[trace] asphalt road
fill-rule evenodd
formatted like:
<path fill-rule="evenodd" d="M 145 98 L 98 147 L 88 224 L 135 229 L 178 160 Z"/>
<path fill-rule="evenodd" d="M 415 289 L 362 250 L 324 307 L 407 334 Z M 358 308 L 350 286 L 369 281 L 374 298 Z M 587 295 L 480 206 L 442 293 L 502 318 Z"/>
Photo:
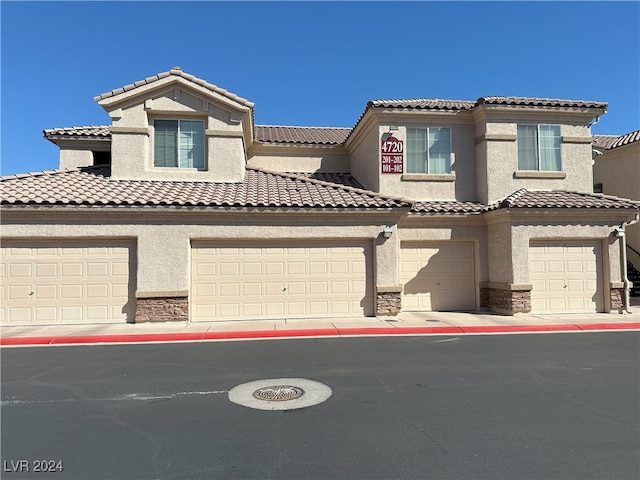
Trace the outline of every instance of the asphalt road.
<path fill-rule="evenodd" d="M 2 349 L 1 435 L 2 478 L 11 479 L 376 479 L 640 479 L 640 334 L 636 332 L 446 337 L 348 338 L 166 344 L 18 348 Z M 227 392 L 235 386 L 255 380 L 294 376 L 317 381 L 333 389 L 327 401 L 307 408 L 285 411 L 254 410 L 229 401 Z M 34 468 L 54 470 L 48 473 L 34 472 Z"/>

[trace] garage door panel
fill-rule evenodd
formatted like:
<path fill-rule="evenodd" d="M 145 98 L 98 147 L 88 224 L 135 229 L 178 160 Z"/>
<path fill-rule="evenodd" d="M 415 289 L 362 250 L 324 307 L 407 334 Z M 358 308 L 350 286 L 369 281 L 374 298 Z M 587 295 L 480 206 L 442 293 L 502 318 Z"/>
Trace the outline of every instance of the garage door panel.
<path fill-rule="evenodd" d="M 6 317 L 8 323 L 14 324 L 31 323 L 33 310 L 29 308 L 11 307 L 7 307 L 5 310 L 7 314 Z"/>
<path fill-rule="evenodd" d="M 603 311 L 604 300 L 601 276 L 601 255 L 600 242 L 596 240 L 568 240 L 566 241 L 540 241 L 532 242 L 529 251 L 529 270 L 530 282 L 533 287 L 531 294 L 532 312 L 537 313 L 586 313 Z"/>
<path fill-rule="evenodd" d="M 258 262 L 246 262 L 241 265 L 242 273 L 243 276 L 252 275 L 263 275 L 262 268 L 262 264 Z"/>
<path fill-rule="evenodd" d="M 325 301 L 311 301 L 309 303 L 310 311 L 311 315 L 326 316 L 329 312 L 329 302 Z M 340 313 L 339 311 L 335 313 Z"/>
<path fill-rule="evenodd" d="M 475 310 L 476 290 L 474 255 L 474 248 L 471 242 L 416 243 L 408 242 L 401 245 L 401 275 L 403 286 L 403 296 L 402 300 L 403 310 L 411 311 L 448 310 Z"/>
<path fill-rule="evenodd" d="M 330 246 L 290 241 L 288 245 L 265 242 L 236 249 L 225 243 L 199 241 L 193 243 L 192 254 L 192 321 L 207 321 L 223 319 L 260 318 L 301 318 L 313 316 L 354 315 L 373 315 L 372 270 L 367 264 L 371 255 L 371 247 L 339 241 Z M 242 295 L 228 292 L 234 300 L 216 290 L 225 279 L 221 273 L 223 262 L 229 262 L 232 256 L 243 274 L 228 277 L 241 287 Z M 204 270 L 198 267 L 204 259 L 220 268 Z M 212 309 L 205 312 L 197 307 L 203 304 L 212 305 Z M 237 310 L 224 304 L 236 304 Z"/>
<path fill-rule="evenodd" d="M 123 322 L 134 315 L 135 303 L 135 257 L 131 257 L 132 241 L 102 241 L 85 239 L 76 241 L 58 240 L 40 241 L 25 245 L 25 241 L 11 240 L 3 242 L 1 263 L 7 274 L 3 281 L 7 288 L 2 304 L 2 317 L 4 322 L 31 324 L 117 322 Z"/>

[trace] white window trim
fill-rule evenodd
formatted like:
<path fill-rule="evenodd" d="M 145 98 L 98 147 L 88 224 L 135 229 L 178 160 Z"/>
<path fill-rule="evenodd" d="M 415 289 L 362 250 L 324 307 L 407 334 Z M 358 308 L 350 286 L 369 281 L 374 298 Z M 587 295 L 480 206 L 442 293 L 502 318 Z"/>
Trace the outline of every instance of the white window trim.
<path fill-rule="evenodd" d="M 207 139 L 206 120 L 200 117 L 195 118 L 189 117 L 158 116 L 150 119 L 151 135 L 151 147 L 150 151 L 151 155 L 151 168 L 155 170 L 164 171 L 179 171 L 188 172 L 207 171 Z M 178 158 L 178 165 L 174 167 L 163 167 L 155 165 L 155 143 L 156 139 L 155 130 L 155 121 L 177 121 L 179 126 L 181 121 L 196 121 L 202 123 L 203 143 L 203 168 L 193 167 L 180 167 Z"/>
<path fill-rule="evenodd" d="M 440 125 L 405 125 L 405 141 L 407 146 L 405 148 L 405 165 L 403 178 L 408 180 L 412 176 L 425 176 L 419 180 L 436 180 L 450 181 L 456 178 L 452 169 L 454 154 L 452 148 L 453 141 L 452 136 L 453 131 L 450 126 Z M 427 134 L 427 141 L 428 143 L 429 128 L 442 129 L 449 129 L 449 147 L 448 172 L 444 173 L 429 173 L 430 163 L 428 144 L 427 146 L 427 172 L 408 172 L 408 129 L 417 129 L 426 130 Z M 433 178 L 425 178 L 428 176 Z"/>
<path fill-rule="evenodd" d="M 562 174 L 564 171 L 564 165 L 562 151 L 562 146 L 563 140 L 561 128 L 560 124 L 534 123 L 520 123 L 515 127 L 525 126 L 536 127 L 537 170 L 528 170 L 520 169 L 520 161 L 518 149 L 518 136 L 516 131 L 516 149 L 518 170 L 514 176 L 514 178 L 565 178 L 567 176 L 552 176 L 555 174 Z M 558 137 L 560 142 L 560 166 L 559 170 L 542 170 L 540 166 L 541 158 L 542 157 L 540 149 L 540 126 L 546 126 L 559 127 Z M 547 173 L 553 174 L 547 177 L 543 176 Z M 536 173 L 541 174 L 541 176 L 535 175 Z M 533 175 L 528 176 L 529 173 Z M 518 172 L 524 172 L 519 174 Z"/>

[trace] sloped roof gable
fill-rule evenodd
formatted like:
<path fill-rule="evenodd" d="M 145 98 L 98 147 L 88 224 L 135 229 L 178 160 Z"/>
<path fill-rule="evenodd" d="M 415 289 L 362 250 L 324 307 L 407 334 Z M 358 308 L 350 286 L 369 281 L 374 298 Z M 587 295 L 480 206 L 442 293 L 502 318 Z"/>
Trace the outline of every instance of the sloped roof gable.
<path fill-rule="evenodd" d="M 253 109 L 254 105 L 253 103 L 239 96 L 206 81 L 186 73 L 179 67 L 173 67 L 172 69 L 119 88 L 110 91 L 94 97 L 94 100 L 101 104 L 111 103 L 120 96 L 138 90 L 147 89 L 144 87 L 154 86 L 161 83 L 166 83 L 167 80 L 179 81 L 182 80 L 201 88 L 210 93 L 218 95 L 226 99 L 249 109 Z"/>
<path fill-rule="evenodd" d="M 368 209 L 411 208 L 412 201 L 381 195 L 354 187 L 319 180 L 300 175 L 271 172 L 248 166 L 244 181 L 239 183 L 221 183 L 199 182 L 115 180 L 109 177 L 109 167 L 85 167 L 75 169 L 8 176 L 1 179 L 2 205 L 83 206 L 153 206 L 235 208 L 271 207 L 276 208 L 345 208 Z"/>

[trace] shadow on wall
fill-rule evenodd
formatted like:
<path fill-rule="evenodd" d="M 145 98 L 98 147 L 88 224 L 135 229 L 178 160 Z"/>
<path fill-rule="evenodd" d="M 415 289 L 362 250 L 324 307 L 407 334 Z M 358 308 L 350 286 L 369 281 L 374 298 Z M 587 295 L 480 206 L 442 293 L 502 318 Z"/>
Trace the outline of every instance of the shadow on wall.
<path fill-rule="evenodd" d="M 473 268 L 469 272 L 460 270 L 463 263 L 455 262 L 455 258 L 450 253 L 446 254 L 439 247 L 434 247 L 435 252 L 431 254 L 424 265 L 415 269 L 415 273 L 412 278 L 405 283 L 403 288 L 404 296 L 403 307 L 413 310 L 436 311 L 475 311 L 475 293 Z M 408 268 L 405 264 L 402 268 Z"/>

